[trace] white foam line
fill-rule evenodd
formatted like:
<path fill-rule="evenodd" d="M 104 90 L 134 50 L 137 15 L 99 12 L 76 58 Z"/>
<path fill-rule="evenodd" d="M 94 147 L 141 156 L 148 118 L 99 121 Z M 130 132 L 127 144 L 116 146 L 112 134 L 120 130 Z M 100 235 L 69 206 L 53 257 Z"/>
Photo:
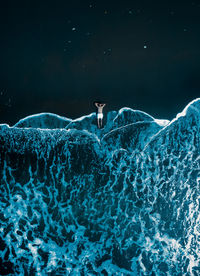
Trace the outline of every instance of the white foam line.
<path fill-rule="evenodd" d="M 145 147 L 144 146 L 143 152 L 144 152 L 151 142 L 153 140 L 159 135 L 160 135 L 161 132 L 165 131 L 166 128 L 168 128 L 177 121 L 179 120 L 179 118 L 186 116 L 188 109 L 188 108 L 192 108 L 193 109 L 197 112 L 200 112 L 196 107 L 192 106 L 191 105 L 196 102 L 200 101 L 200 98 L 198 98 L 194 100 L 187 105 L 182 112 L 178 113 L 176 117 L 171 121 L 170 121 L 168 125 L 167 125 L 159 131 L 154 135 L 152 137 Z"/>

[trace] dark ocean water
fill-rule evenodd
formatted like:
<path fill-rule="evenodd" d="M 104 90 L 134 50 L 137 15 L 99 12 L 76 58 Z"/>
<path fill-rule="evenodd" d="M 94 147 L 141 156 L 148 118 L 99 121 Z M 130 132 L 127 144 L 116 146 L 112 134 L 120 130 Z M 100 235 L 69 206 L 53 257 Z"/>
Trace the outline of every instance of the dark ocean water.
<path fill-rule="evenodd" d="M 126 108 L 108 113 L 105 117 L 103 130 L 97 129 L 95 113 L 73 121 L 53 114 L 40 114 L 23 119 L 14 126 L 0 125 L 0 275 L 145 275 L 200 275 L 200 156 L 199 152 L 200 98 L 190 103 L 172 122 L 156 120 L 146 113 Z"/>

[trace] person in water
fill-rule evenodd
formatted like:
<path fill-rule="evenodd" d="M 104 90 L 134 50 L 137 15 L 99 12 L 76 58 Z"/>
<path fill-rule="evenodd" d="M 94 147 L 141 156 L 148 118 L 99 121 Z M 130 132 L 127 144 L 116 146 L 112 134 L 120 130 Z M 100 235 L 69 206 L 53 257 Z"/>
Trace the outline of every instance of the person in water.
<path fill-rule="evenodd" d="M 103 107 L 107 104 L 99 102 L 94 102 L 94 104 L 97 108 L 98 109 L 97 112 L 97 122 L 98 128 L 102 128 L 103 124 Z"/>

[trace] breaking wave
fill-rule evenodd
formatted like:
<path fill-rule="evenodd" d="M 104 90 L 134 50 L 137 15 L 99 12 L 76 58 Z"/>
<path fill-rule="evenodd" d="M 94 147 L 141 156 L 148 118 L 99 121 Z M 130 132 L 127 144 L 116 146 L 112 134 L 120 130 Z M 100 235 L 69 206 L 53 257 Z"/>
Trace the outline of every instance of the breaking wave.
<path fill-rule="evenodd" d="M 200 157 L 199 153 L 200 99 L 191 102 L 173 121 L 157 120 L 143 112 L 126 108 L 108 113 L 103 130 L 96 127 L 96 118 L 94 113 L 75 120 L 60 117 L 54 114 L 45 113 L 27 117 L 12 127 L 4 124 L 0 126 L 0 275 L 158 275 L 200 275 L 200 255 Z"/>

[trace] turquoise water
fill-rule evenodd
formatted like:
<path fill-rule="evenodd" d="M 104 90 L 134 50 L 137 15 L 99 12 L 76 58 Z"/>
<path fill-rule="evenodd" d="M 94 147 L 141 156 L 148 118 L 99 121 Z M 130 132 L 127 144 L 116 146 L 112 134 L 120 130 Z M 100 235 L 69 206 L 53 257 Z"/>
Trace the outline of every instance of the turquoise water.
<path fill-rule="evenodd" d="M 103 129 L 97 129 L 95 113 L 76 120 L 65 119 L 52 114 L 42 114 L 26 118 L 13 127 L 0 124 L 0 274 L 9 275 L 199 275 L 200 271 L 199 257 L 200 253 L 200 157 L 199 152 L 200 100 L 198 99 L 189 104 L 173 121 L 156 120 L 146 113 L 125 108 L 117 112 L 111 112 L 106 115 Z"/>

